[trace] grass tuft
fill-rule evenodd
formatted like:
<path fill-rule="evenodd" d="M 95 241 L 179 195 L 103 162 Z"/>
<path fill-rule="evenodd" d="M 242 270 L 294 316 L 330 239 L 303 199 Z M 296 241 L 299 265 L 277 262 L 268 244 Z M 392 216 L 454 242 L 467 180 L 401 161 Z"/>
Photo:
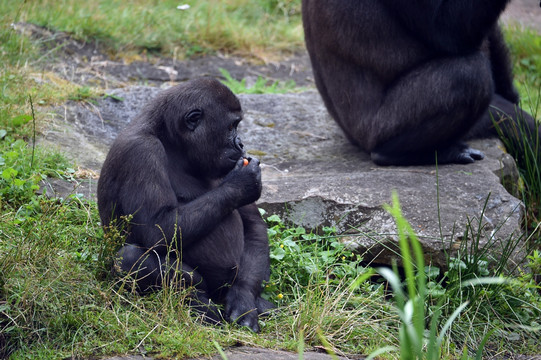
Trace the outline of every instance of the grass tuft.
<path fill-rule="evenodd" d="M 305 89 L 297 86 L 294 80 L 290 80 L 284 83 L 277 81 L 270 81 L 260 76 L 258 76 L 254 84 L 248 86 L 245 78 L 240 81 L 233 78 L 231 74 L 226 69 L 220 69 L 221 74 L 225 79 L 221 81 L 236 94 L 279 94 L 305 91 Z"/>
<path fill-rule="evenodd" d="M 300 20 L 300 1 L 284 1 L 266 0 L 258 1 L 238 0 L 216 1 L 185 1 L 189 8 L 182 10 L 178 9 L 179 2 L 170 0 L 158 2 L 151 2 L 140 0 L 128 2 L 103 0 L 88 2 L 77 0 L 52 1 L 46 0 L 22 3 L 16 0 L 7 0 L 0 3 L 0 12 L 10 21 L 15 18 L 59 31 L 68 32 L 81 41 L 96 41 L 114 52 L 137 52 L 146 51 L 179 58 L 211 52 L 219 51 L 259 58 L 264 60 L 274 58 L 276 53 L 290 53 L 302 47 L 303 41 Z"/>

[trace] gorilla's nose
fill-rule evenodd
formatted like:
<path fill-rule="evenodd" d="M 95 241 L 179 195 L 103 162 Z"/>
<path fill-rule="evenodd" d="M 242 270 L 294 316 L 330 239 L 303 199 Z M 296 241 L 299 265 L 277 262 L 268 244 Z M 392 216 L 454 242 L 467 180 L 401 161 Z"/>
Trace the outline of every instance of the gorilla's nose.
<path fill-rule="evenodd" d="M 238 149 L 243 150 L 244 146 L 240 137 L 237 137 L 235 141 L 235 144 Z"/>

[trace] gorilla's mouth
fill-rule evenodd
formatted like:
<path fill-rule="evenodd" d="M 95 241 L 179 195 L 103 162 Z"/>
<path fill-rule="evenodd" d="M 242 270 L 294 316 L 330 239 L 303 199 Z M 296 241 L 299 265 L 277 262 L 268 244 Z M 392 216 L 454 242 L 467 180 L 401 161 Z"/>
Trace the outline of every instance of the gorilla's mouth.
<path fill-rule="evenodd" d="M 243 149 L 236 148 L 231 150 L 232 154 L 227 156 L 227 158 L 231 161 L 235 163 L 245 156 L 245 151 L 241 150 Z"/>
<path fill-rule="evenodd" d="M 243 154 L 239 155 L 241 156 L 236 156 L 228 157 L 228 159 L 231 163 L 236 164 L 243 156 Z"/>

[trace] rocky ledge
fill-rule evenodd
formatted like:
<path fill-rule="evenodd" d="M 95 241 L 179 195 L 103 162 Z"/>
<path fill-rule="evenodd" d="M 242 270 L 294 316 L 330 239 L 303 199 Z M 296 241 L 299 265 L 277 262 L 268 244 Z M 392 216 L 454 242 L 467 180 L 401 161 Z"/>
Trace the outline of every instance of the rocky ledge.
<path fill-rule="evenodd" d="M 497 139 L 477 141 L 470 145 L 485 152 L 486 158 L 473 164 L 458 165 L 396 167 L 382 167 L 374 165 L 366 154 L 351 145 L 327 113 L 317 92 L 309 91 L 297 94 L 239 95 L 246 117 L 238 128 L 249 154 L 259 158 L 262 164 L 264 189 L 258 205 L 270 214 L 279 214 L 286 222 L 315 231 L 324 226 L 334 226 L 348 244 L 363 256 L 364 261 L 376 264 L 390 264 L 397 254 L 397 231 L 392 217 L 384 208 L 384 204 L 390 204 L 392 192 L 398 193 L 403 213 L 418 235 L 424 248 L 426 261 L 445 268 L 447 256 L 478 238 L 481 247 L 486 246 L 495 257 L 501 256 L 502 249 L 511 242 L 518 244 L 513 260 L 520 261 L 520 249 L 524 243 L 522 228 L 523 204 L 502 186 L 503 179 L 512 186 L 518 180 L 514 162 Z M 118 133 L 135 115 L 144 103 L 156 95 L 159 89 L 154 87 L 128 87 L 112 90 L 95 104 L 68 102 L 63 109 L 58 109 L 40 141 L 47 146 L 57 146 L 82 167 L 98 173 L 110 145 Z M 81 193 L 88 197 L 95 197 L 96 179 L 86 179 L 71 185 L 51 180 L 48 185 L 62 197 L 71 192 Z"/>

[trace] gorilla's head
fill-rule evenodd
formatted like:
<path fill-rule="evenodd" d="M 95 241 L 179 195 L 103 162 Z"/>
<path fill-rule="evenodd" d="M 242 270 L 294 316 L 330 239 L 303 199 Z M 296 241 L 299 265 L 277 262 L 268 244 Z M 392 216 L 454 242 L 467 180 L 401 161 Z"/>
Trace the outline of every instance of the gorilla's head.
<path fill-rule="evenodd" d="M 238 160 L 244 156 L 243 144 L 237 133 L 237 127 L 243 116 L 239 100 L 227 87 L 215 79 L 207 78 L 201 78 L 178 85 L 163 92 L 160 96 L 154 107 L 158 107 L 155 114 L 160 115 L 156 126 L 164 130 L 158 132 L 157 136 L 165 143 L 171 144 L 183 158 L 187 160 L 191 170 L 208 178 L 220 178 L 232 170 Z"/>

